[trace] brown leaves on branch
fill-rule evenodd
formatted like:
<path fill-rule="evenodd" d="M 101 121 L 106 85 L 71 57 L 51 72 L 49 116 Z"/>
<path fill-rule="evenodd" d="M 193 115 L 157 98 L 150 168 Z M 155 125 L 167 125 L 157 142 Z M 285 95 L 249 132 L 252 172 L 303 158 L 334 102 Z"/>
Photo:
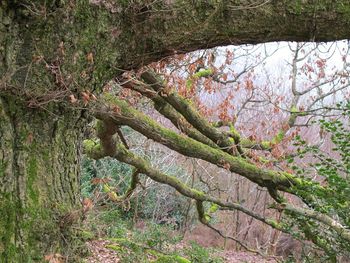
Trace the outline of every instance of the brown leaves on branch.
<path fill-rule="evenodd" d="M 85 106 L 89 103 L 90 99 L 90 94 L 87 92 L 81 92 L 81 94 L 84 106 Z"/>
<path fill-rule="evenodd" d="M 84 215 L 86 213 L 93 208 L 94 205 L 92 200 L 88 198 L 84 198 L 82 202 L 83 207 L 83 211 Z"/>
<path fill-rule="evenodd" d="M 93 64 L 94 62 L 94 56 L 92 52 L 89 52 L 86 56 L 86 58 L 89 64 Z"/>
<path fill-rule="evenodd" d="M 69 94 L 69 99 L 70 103 L 74 104 L 78 101 L 76 97 L 72 94 L 70 96 Z"/>
<path fill-rule="evenodd" d="M 97 97 L 89 91 L 82 91 L 80 94 L 80 99 L 77 98 L 74 94 L 70 94 L 68 97 L 69 102 L 72 104 L 76 104 L 80 101 L 82 102 L 84 106 L 87 106 L 90 101 L 96 101 L 97 99 Z"/>

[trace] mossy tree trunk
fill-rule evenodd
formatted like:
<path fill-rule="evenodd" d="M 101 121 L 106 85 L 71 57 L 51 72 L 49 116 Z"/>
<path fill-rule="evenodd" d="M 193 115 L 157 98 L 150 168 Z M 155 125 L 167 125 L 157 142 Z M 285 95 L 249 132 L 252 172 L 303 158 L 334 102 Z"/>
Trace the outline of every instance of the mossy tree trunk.
<path fill-rule="evenodd" d="M 36 18 L 21 12 L 27 10 L 16 1 L 1 1 L 0 6 L 0 195 L 0 262 L 42 262 L 46 255 L 58 253 L 64 255 L 71 244 L 70 226 L 78 221 L 80 216 L 79 185 L 81 146 L 83 131 L 86 120 L 82 111 L 66 107 L 64 101 L 70 91 L 65 75 L 59 71 L 64 69 L 63 50 L 58 50 L 61 31 L 54 31 L 58 17 L 44 18 L 42 13 Z M 40 7 L 26 3 L 31 12 L 40 12 Z"/>
<path fill-rule="evenodd" d="M 81 93 L 87 91 L 99 91 L 106 82 L 122 72 L 174 54 L 221 45 L 264 42 L 279 40 L 306 41 L 310 39 L 324 41 L 347 38 L 350 34 L 350 6 L 348 1 L 300 1 L 273 1 L 261 6 L 244 8 L 245 1 L 148 1 L 30 0 L 1 0 L 0 5 L 0 235 L 0 259 L 5 262 L 23 262 L 40 261 L 46 253 L 63 251 L 62 236 L 65 224 L 61 220 L 65 214 L 74 211 L 79 203 L 79 159 L 84 120 L 81 108 L 74 109 L 67 99 L 72 95 L 81 101 Z"/>
<path fill-rule="evenodd" d="M 44 255 L 50 253 L 63 253 L 60 249 L 65 239 L 69 240 L 68 236 L 70 224 L 79 219 L 79 214 L 72 214 L 69 221 L 66 216 L 79 209 L 79 163 L 82 121 L 75 114 L 66 112 L 61 109 L 54 109 L 50 112 L 33 109 L 29 109 L 13 98 L 9 97 L 1 97 L 0 112 L 0 212 L 0 254 L 1 262 L 30 262 L 43 259 Z"/>

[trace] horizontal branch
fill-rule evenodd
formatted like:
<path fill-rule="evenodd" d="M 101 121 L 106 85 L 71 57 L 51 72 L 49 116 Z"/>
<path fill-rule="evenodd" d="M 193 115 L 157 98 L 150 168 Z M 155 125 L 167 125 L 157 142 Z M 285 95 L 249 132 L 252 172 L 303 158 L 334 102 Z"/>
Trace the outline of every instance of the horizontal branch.
<path fill-rule="evenodd" d="M 216 149 L 175 132 L 162 126 L 146 115 L 136 110 L 126 102 L 106 94 L 107 98 L 106 102 L 108 107 L 101 106 L 95 109 L 94 113 L 97 118 L 107 122 L 111 122 L 118 125 L 126 125 L 139 132 L 148 138 L 158 142 L 169 148 L 186 156 L 201 159 L 209 162 L 217 166 L 222 167 L 240 175 L 263 187 L 279 190 L 296 194 L 298 192 L 303 191 L 304 198 L 308 198 L 307 188 L 310 187 L 323 191 L 324 189 L 320 186 L 311 182 L 300 179 L 289 173 L 264 169 L 257 166 L 242 158 L 233 156 L 218 149 Z"/>
<path fill-rule="evenodd" d="M 123 143 L 119 143 L 115 135 L 109 131 L 117 128 L 117 126 L 108 122 L 100 121 L 97 134 L 103 134 L 104 136 L 99 138 L 101 144 L 97 143 L 98 147 L 91 147 L 90 140 L 84 140 L 84 149 L 87 155 L 93 158 L 98 158 L 99 159 L 108 156 L 133 166 L 136 168 L 135 175 L 141 173 L 146 175 L 157 182 L 168 185 L 176 189 L 180 193 L 185 196 L 200 202 L 208 201 L 226 209 L 238 210 L 274 228 L 282 231 L 286 231 L 284 228 L 272 219 L 268 219 L 246 208 L 239 204 L 220 200 L 210 196 L 201 191 L 190 187 L 183 183 L 175 176 L 165 174 L 155 168 L 153 168 L 150 162 L 141 157 L 136 155 L 126 148 Z M 114 144 L 115 146 L 114 150 L 105 149 L 102 145 L 106 145 L 109 144 Z M 136 181 L 134 180 L 133 186 L 136 187 Z"/>
<path fill-rule="evenodd" d="M 85 149 L 90 156 L 99 156 L 100 159 L 105 156 L 109 156 L 115 158 L 120 161 L 132 165 L 137 169 L 134 173 L 131 191 L 136 187 L 137 179 L 137 174 L 141 173 L 145 174 L 155 181 L 164 184 L 166 184 L 174 188 L 180 193 L 185 196 L 196 200 L 200 219 L 205 224 L 209 224 L 204 214 L 202 203 L 205 201 L 213 203 L 224 209 L 231 210 L 238 210 L 274 228 L 289 233 L 281 224 L 261 216 L 237 203 L 227 202 L 212 197 L 199 190 L 190 187 L 180 181 L 177 177 L 164 174 L 157 169 L 153 168 L 150 162 L 136 155 L 129 150 L 117 139 L 116 135 L 118 127 L 109 117 L 107 120 L 99 121 L 99 124 L 97 128 L 97 134 L 100 140 L 99 147 L 91 147 L 89 143 L 85 143 Z M 350 230 L 347 229 L 338 222 L 327 215 L 313 210 L 296 207 L 286 203 L 284 203 L 276 206 L 277 209 L 285 210 L 305 217 L 314 219 L 328 226 L 332 229 L 337 232 L 340 237 L 347 241 L 350 241 Z M 111 145 L 115 146 L 112 148 L 109 146 Z"/>
<path fill-rule="evenodd" d="M 282 209 L 299 215 L 319 221 L 328 226 L 333 230 L 343 239 L 349 242 L 350 242 L 350 230 L 346 228 L 341 224 L 337 221 L 325 214 L 318 212 L 314 210 L 306 209 L 298 207 L 288 204 L 283 204 Z"/>

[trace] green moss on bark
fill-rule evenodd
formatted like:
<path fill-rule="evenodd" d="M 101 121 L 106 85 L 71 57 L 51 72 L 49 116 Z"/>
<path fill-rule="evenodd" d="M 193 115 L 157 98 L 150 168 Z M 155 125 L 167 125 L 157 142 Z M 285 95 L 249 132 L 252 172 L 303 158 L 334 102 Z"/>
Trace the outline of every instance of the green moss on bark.
<path fill-rule="evenodd" d="M 28 165 L 27 166 L 27 184 L 26 186 L 28 190 L 28 195 L 33 203 L 33 205 L 37 205 L 39 201 L 39 191 L 36 185 L 36 181 L 38 176 L 38 167 L 37 160 L 33 156 L 29 161 Z"/>
<path fill-rule="evenodd" d="M 179 134 L 172 130 L 164 128 L 151 118 L 136 110 L 131 107 L 125 102 L 109 94 L 105 97 L 107 104 L 118 109 L 113 119 L 118 124 L 122 123 L 138 131 L 149 138 L 159 142 L 176 151 L 185 155 L 202 159 L 241 175 L 262 186 L 271 189 L 281 190 L 299 195 L 298 189 L 303 189 L 302 197 L 306 199 L 311 195 L 310 189 L 322 191 L 322 187 L 314 183 L 306 181 L 291 174 L 264 169 L 260 168 L 244 159 L 239 157 L 235 157 L 217 149 L 215 149 L 185 136 Z M 109 117 L 103 116 L 107 120 L 112 121 Z M 278 139 L 282 137 L 280 135 Z"/>
<path fill-rule="evenodd" d="M 15 235 L 15 231 L 16 213 L 18 208 L 16 204 L 12 199 L 10 193 L 1 193 L 0 208 L 0 212 L 2 216 L 2 220 L 0 222 L 0 256 L 5 259 L 17 258 L 17 254 L 18 250 L 14 243 Z"/>
<path fill-rule="evenodd" d="M 78 202 L 78 188 L 79 160 L 76 156 L 79 150 L 80 131 L 77 119 L 79 115 L 66 111 L 67 116 L 61 115 L 58 121 L 46 112 L 37 110 L 27 109 L 21 100 L 9 96 L 1 98 L 1 104 L 3 109 L 0 113 L 0 212 L 0 258 L 7 262 L 42 262 L 44 255 L 51 253 L 59 253 L 64 254 L 64 243 L 62 237 L 66 240 L 71 240 L 69 232 L 63 232 L 59 225 L 61 216 L 77 208 Z M 58 109 L 49 105 L 50 111 L 60 114 Z M 61 209 L 62 205 L 66 209 Z"/>

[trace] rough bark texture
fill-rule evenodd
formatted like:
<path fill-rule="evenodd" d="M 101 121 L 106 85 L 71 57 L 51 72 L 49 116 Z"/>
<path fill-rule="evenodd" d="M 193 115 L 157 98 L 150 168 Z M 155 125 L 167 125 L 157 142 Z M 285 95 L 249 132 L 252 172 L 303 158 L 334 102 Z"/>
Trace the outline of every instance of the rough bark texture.
<path fill-rule="evenodd" d="M 81 112 L 68 109 L 64 103 L 68 96 L 74 94 L 77 98 L 84 90 L 99 90 L 110 79 L 127 69 L 131 69 L 169 55 L 221 45 L 265 42 L 279 40 L 308 40 L 327 41 L 347 38 L 350 34 L 350 4 L 346 1 L 271 1 L 261 6 L 251 6 L 249 1 L 170 1 L 34 0 L 2 0 L 0 4 L 0 180 L 0 258 L 5 262 L 29 262 L 42 259 L 42 254 L 63 250 L 59 240 L 61 229 L 56 217 L 74 208 L 78 202 L 79 152 L 82 134 L 81 121 Z"/>
<path fill-rule="evenodd" d="M 31 19 L 22 20 L 13 6 L 1 2 L 0 7 L 0 74 L 0 185 L 0 262 L 24 262 L 43 261 L 44 256 L 51 253 L 64 253 L 63 248 L 67 248 L 65 241 L 70 240 L 69 233 L 69 228 L 73 221 L 78 219 L 78 214 L 74 214 L 73 218 L 68 216 L 79 208 L 79 178 L 81 142 L 84 119 L 81 112 L 65 108 L 61 105 L 46 101 L 41 105 L 40 96 L 55 95 L 65 91 L 53 74 L 52 70 L 32 61 L 38 48 L 42 48 L 41 52 L 50 55 L 50 42 L 46 43 L 38 42 L 50 37 L 55 38 L 52 34 L 44 35 L 44 28 L 35 24 L 42 30 L 35 31 L 37 27 L 30 28 Z"/>
<path fill-rule="evenodd" d="M 73 222 L 64 222 L 64 216 L 78 208 L 79 202 L 79 167 L 81 132 L 81 122 L 72 115 L 58 110 L 51 113 L 32 110 L 22 107 L 14 99 L 2 97 L 0 107 L 0 212 L 1 216 L 0 223 L 0 257 L 3 262 L 30 262 L 34 260 L 42 260 L 45 254 L 51 252 L 59 252 L 65 232 Z M 75 118 L 75 125 L 71 118 Z"/>

